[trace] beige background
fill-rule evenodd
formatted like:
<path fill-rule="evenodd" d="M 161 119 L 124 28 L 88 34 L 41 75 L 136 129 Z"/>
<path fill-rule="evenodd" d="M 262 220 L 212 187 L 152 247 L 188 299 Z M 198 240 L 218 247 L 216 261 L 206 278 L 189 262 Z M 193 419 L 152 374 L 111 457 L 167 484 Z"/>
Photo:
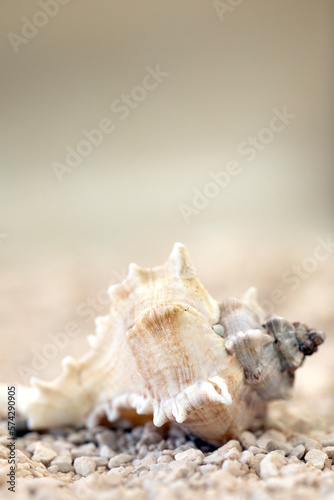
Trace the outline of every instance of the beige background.
<path fill-rule="evenodd" d="M 327 331 L 329 339 L 320 352 L 306 363 L 297 390 L 309 397 L 320 393 L 331 399 L 332 362 L 334 257 L 332 253 L 309 274 L 295 291 L 281 281 L 283 273 L 313 255 L 318 239 L 333 236 L 333 99 L 333 2 L 329 0 L 244 1 L 229 9 L 221 20 L 210 0 L 119 2 L 70 0 L 57 14 L 15 53 L 8 33 L 20 34 L 26 18 L 31 21 L 41 9 L 39 2 L 13 0 L 2 2 L 1 31 L 1 132 L 2 144 L 0 233 L 1 273 L 1 379 L 22 382 L 18 367 L 32 368 L 33 357 L 45 347 L 51 333 L 63 332 L 70 320 L 78 323 L 81 332 L 53 357 L 38 374 L 46 379 L 58 374 L 60 359 L 67 353 L 78 356 L 86 350 L 85 335 L 94 331 L 93 314 L 107 312 L 103 289 L 124 276 L 130 261 L 143 265 L 157 265 L 166 259 L 175 240 L 184 242 L 188 247 L 202 281 L 217 299 L 241 293 L 247 286 L 258 285 L 261 302 L 269 297 L 273 289 L 280 288 L 286 297 L 274 310 L 292 320 L 301 320 Z M 117 128 L 71 173 L 65 174 L 60 183 L 52 168 L 53 162 L 64 162 L 66 146 L 74 147 L 83 139 L 82 130 L 96 128 L 102 118 L 111 118 Z M 231 159 L 239 162 L 242 171 L 197 215 L 192 215 L 186 225 L 178 205 L 192 203 L 194 188 L 202 191 L 210 180 L 209 172 L 223 170 Z M 140 85 L 149 67 L 159 66 L 169 74 L 123 121 L 109 108 L 113 101 Z M 251 162 L 237 150 L 241 143 L 268 126 L 275 108 L 297 115 Z M 96 297 L 98 301 L 89 307 L 88 299 Z"/>

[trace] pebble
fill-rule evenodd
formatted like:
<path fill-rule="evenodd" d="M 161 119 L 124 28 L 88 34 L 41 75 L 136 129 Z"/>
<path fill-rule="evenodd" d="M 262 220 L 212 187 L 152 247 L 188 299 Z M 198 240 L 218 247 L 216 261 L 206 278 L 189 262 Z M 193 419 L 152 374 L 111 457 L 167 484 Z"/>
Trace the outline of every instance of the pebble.
<path fill-rule="evenodd" d="M 176 479 L 187 476 L 194 471 L 196 465 L 194 462 L 190 462 L 182 461 L 183 460 L 175 461 L 171 462 L 167 465 L 173 472 L 174 473 L 170 479 L 174 481 Z M 165 464 L 159 464 L 160 466 Z"/>
<path fill-rule="evenodd" d="M 332 432 L 324 437 L 321 441 L 322 446 L 327 447 L 334 446 L 334 432 Z"/>
<path fill-rule="evenodd" d="M 108 466 L 110 469 L 118 467 L 123 464 L 126 464 L 131 462 L 134 460 L 134 456 L 124 453 L 119 453 L 121 454 L 116 455 L 109 460 Z"/>
<path fill-rule="evenodd" d="M 59 455 L 51 462 L 51 466 L 57 466 L 58 471 L 64 473 L 65 473 L 69 472 L 73 470 L 72 461 L 72 457 L 68 455 Z"/>
<path fill-rule="evenodd" d="M 229 450 L 229 451 L 225 453 L 224 460 L 228 459 L 233 460 L 237 460 L 240 458 L 241 454 L 241 452 L 235 447 L 234 447 Z"/>
<path fill-rule="evenodd" d="M 83 444 L 85 440 L 82 432 L 73 432 L 68 435 L 67 439 L 69 442 L 74 444 L 77 445 Z"/>
<path fill-rule="evenodd" d="M 35 446 L 34 451 L 32 458 L 32 460 L 40 462 L 47 466 L 50 465 L 51 461 L 57 457 L 57 452 L 51 448 L 47 446 L 45 446 L 42 442 L 38 441 Z"/>
<path fill-rule="evenodd" d="M 111 448 L 107 445 L 105 444 L 100 447 L 100 451 L 99 455 L 102 457 L 109 459 L 116 455 L 116 452 Z"/>
<path fill-rule="evenodd" d="M 222 468 L 223 470 L 231 474 L 236 477 L 245 475 L 248 470 L 248 469 L 247 465 L 241 463 L 235 460 L 232 460 L 228 459 L 223 461 Z"/>
<path fill-rule="evenodd" d="M 58 472 L 58 467 L 56 465 L 52 465 L 48 467 L 48 471 L 52 474 L 57 474 Z"/>
<path fill-rule="evenodd" d="M 287 455 L 292 452 L 293 447 L 291 444 L 284 441 L 271 439 L 267 439 L 263 440 L 258 440 L 257 443 L 260 447 L 261 448 L 268 452 L 274 451 L 277 450 L 283 450 L 286 455 Z"/>
<path fill-rule="evenodd" d="M 304 455 L 306 450 L 304 445 L 300 444 L 296 446 L 295 446 L 290 453 L 289 456 L 290 457 L 294 456 L 295 457 L 299 459 L 301 459 Z"/>
<path fill-rule="evenodd" d="M 94 459 L 90 457 L 84 456 L 83 456 L 76 458 L 74 461 L 74 468 L 76 473 L 86 477 L 86 476 L 93 473 L 96 469 L 96 465 Z"/>
<path fill-rule="evenodd" d="M 152 423 L 154 422 L 147 422 L 144 426 L 144 427 L 140 441 L 140 444 L 143 444 L 148 445 L 160 443 L 162 439 L 162 435 L 158 428 Z"/>
<path fill-rule="evenodd" d="M 243 448 L 247 449 L 251 446 L 255 446 L 256 442 L 256 438 L 254 434 L 252 432 L 248 431 L 243 431 L 240 435 L 239 439 L 241 444 L 243 447 Z"/>
<path fill-rule="evenodd" d="M 239 441 L 235 440 L 231 440 L 226 443 L 226 444 L 222 446 L 212 453 L 204 458 L 203 461 L 204 464 L 210 464 L 221 465 L 225 457 L 227 452 L 234 448 L 241 452 L 242 450 L 241 446 Z"/>
<path fill-rule="evenodd" d="M 243 464 L 247 464 L 250 469 L 253 466 L 254 462 L 254 457 L 253 453 L 248 450 L 246 450 L 242 452 L 239 458 L 239 462 Z"/>
<path fill-rule="evenodd" d="M 172 461 L 173 461 L 173 457 L 170 455 L 169 455 L 165 454 L 167 455 L 162 455 L 157 458 L 157 463 L 168 463 Z"/>
<path fill-rule="evenodd" d="M 295 447 L 300 444 L 303 444 L 307 452 L 313 449 L 321 449 L 321 444 L 317 441 L 316 440 L 309 437 L 304 436 L 300 436 L 294 440 L 293 445 Z"/>
<path fill-rule="evenodd" d="M 305 460 L 306 462 L 310 462 L 313 466 L 319 469 L 323 469 L 324 468 L 326 459 L 328 458 L 326 453 L 318 449 L 311 449 L 305 456 Z"/>
<path fill-rule="evenodd" d="M 266 479 L 271 477 L 275 477 L 279 475 L 281 469 L 285 463 L 284 457 L 280 454 L 275 451 L 271 451 L 268 455 L 264 457 L 260 463 L 260 474 L 261 478 Z"/>
<path fill-rule="evenodd" d="M 297 474 L 305 472 L 306 468 L 306 464 L 303 462 L 300 462 L 296 463 L 290 463 L 286 465 L 283 466 L 281 470 L 282 475 L 297 475 Z"/>
<path fill-rule="evenodd" d="M 174 458 L 177 461 L 181 460 L 194 462 L 199 465 L 203 462 L 204 456 L 203 452 L 200 450 L 191 448 L 182 452 L 177 453 Z"/>
<path fill-rule="evenodd" d="M 326 453 L 329 458 L 333 459 L 334 457 L 334 446 L 328 446 L 324 448 L 323 447 L 323 451 Z"/>
<path fill-rule="evenodd" d="M 96 467 L 104 466 L 108 466 L 108 458 L 99 456 L 93 456 L 95 457 L 91 457 L 94 461 L 96 465 Z"/>
<path fill-rule="evenodd" d="M 253 455 L 261 454 L 265 454 L 267 453 L 265 449 L 260 448 L 256 446 L 250 446 L 248 451 L 250 451 L 254 454 Z"/>
<path fill-rule="evenodd" d="M 87 443 L 89 444 L 84 444 L 75 448 L 72 448 L 71 453 L 73 458 L 92 456 L 97 456 L 98 452 L 97 448 L 94 443 Z"/>
<path fill-rule="evenodd" d="M 110 430 L 105 430 L 96 434 L 96 440 L 101 447 L 104 445 L 108 446 L 109 448 L 113 449 L 116 447 L 117 443 L 117 438 L 115 432 L 114 432 Z"/>

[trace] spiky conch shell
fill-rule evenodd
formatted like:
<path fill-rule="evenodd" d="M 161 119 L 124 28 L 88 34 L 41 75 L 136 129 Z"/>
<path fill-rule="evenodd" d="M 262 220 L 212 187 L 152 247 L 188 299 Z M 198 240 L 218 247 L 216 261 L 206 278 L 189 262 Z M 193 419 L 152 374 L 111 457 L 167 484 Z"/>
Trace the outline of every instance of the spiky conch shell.
<path fill-rule="evenodd" d="M 31 387 L 19 387 L 19 411 L 27 418 L 29 428 L 34 429 L 65 425 L 95 425 L 104 414 L 111 421 L 115 421 L 124 410 L 133 409 L 139 414 L 153 414 L 153 422 L 158 427 L 169 421 L 176 421 L 197 435 L 213 443 L 219 443 L 251 422 L 256 414 L 263 412 L 263 404 L 255 392 L 243 382 L 243 370 L 234 356 L 227 353 L 223 338 L 216 334 L 212 328 L 219 320 L 220 310 L 218 303 L 210 296 L 198 279 L 184 245 L 176 243 L 168 260 L 164 265 L 146 269 L 130 264 L 128 277 L 120 284 L 109 288 L 111 303 L 110 314 L 96 319 L 96 335 L 88 338 L 91 348 L 90 352 L 78 361 L 66 356 L 62 362 L 63 370 L 60 376 L 50 383 L 31 378 Z M 253 299 L 245 297 L 246 303 Z"/>

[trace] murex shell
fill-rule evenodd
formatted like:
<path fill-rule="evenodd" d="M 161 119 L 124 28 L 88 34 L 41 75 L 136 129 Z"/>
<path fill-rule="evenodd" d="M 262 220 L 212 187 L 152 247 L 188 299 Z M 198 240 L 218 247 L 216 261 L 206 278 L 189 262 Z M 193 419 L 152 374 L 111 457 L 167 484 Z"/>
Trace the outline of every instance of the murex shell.
<path fill-rule="evenodd" d="M 139 414 L 151 414 L 155 425 L 160 426 L 169 421 L 176 421 L 194 434 L 216 445 L 263 420 L 267 400 L 289 397 L 293 383 L 295 370 L 303 363 L 305 355 L 312 354 L 324 340 L 324 334 L 299 323 L 290 323 L 279 317 L 267 318 L 257 301 L 254 287 L 247 291 L 240 299 L 228 298 L 219 305 L 207 292 L 197 277 L 184 245 L 176 243 L 168 260 L 164 265 L 145 269 L 131 263 L 127 278 L 121 283 L 110 288 L 111 307 L 110 314 L 96 319 L 96 334 L 88 337 L 91 349 L 81 360 L 65 357 L 61 375 L 52 382 L 45 382 L 35 378 L 31 378 L 31 386 L 19 388 L 19 411 L 27 418 L 29 428 L 36 429 L 65 425 L 94 425 L 106 416 L 109 421 L 116 421 L 125 410 L 134 410 Z"/>

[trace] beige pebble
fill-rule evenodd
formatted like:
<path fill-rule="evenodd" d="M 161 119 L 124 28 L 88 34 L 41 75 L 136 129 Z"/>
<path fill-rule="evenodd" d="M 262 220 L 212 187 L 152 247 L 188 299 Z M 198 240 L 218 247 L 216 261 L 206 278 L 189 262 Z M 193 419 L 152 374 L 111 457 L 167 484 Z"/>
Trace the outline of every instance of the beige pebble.
<path fill-rule="evenodd" d="M 236 477 L 245 475 L 248 470 L 248 466 L 239 462 L 235 460 L 225 459 L 222 465 L 222 469 L 227 472 Z"/>
<path fill-rule="evenodd" d="M 224 445 L 219 448 L 210 454 L 206 456 L 203 460 L 204 465 L 205 464 L 210 464 L 221 465 L 225 457 L 227 452 L 229 452 L 232 448 L 236 448 L 237 450 L 241 452 L 242 448 L 239 441 L 235 440 L 230 440 Z"/>
<path fill-rule="evenodd" d="M 242 452 L 238 460 L 239 460 L 240 463 L 248 465 L 248 467 L 252 467 L 254 463 L 254 457 L 253 453 L 248 450 L 246 450 Z"/>
<path fill-rule="evenodd" d="M 242 446 L 246 449 L 247 449 L 251 446 L 255 446 L 256 442 L 256 438 L 254 434 L 252 432 L 248 431 L 243 431 L 240 435 L 239 439 Z"/>
<path fill-rule="evenodd" d="M 316 449 L 311 449 L 305 456 L 305 462 L 309 462 L 315 467 L 319 469 L 323 469 L 325 465 L 325 460 L 328 459 L 327 454 L 324 452 L 320 450 Z"/>
<path fill-rule="evenodd" d="M 118 467 L 123 464 L 126 464 L 133 461 L 134 459 L 135 458 L 131 455 L 125 453 L 121 453 L 117 455 L 116 455 L 110 459 L 108 465 L 110 469 L 117 467 Z"/>
<path fill-rule="evenodd" d="M 265 454 L 267 453 L 265 449 L 260 448 L 256 446 L 251 446 L 248 451 L 250 451 L 254 454 L 253 455 L 261 454 Z"/>
<path fill-rule="evenodd" d="M 93 473 L 96 469 L 96 465 L 94 460 L 90 457 L 86 457 L 82 456 L 83 457 L 77 457 L 74 461 L 74 466 L 75 472 L 85 477 Z"/>
<path fill-rule="evenodd" d="M 189 462 L 179 460 L 179 461 L 174 460 L 174 461 L 166 465 L 174 472 L 173 476 L 173 480 L 183 477 L 187 476 L 194 471 L 196 464 L 193 462 Z M 160 464 L 158 465 L 162 465 L 164 464 Z"/>
<path fill-rule="evenodd" d="M 50 465 L 51 461 L 57 457 L 57 452 L 48 446 L 44 445 L 41 441 L 37 442 L 35 446 L 34 451 L 32 458 L 32 460 L 43 463 L 43 464 L 47 466 Z"/>
<path fill-rule="evenodd" d="M 199 470 L 201 473 L 201 474 L 205 475 L 217 470 L 218 470 L 218 466 L 213 464 L 204 464 L 206 465 L 201 465 L 199 466 Z"/>
<path fill-rule="evenodd" d="M 96 467 L 99 467 L 108 466 L 108 458 L 99 456 L 94 456 L 96 457 L 91 457 L 94 461 L 96 465 Z"/>
<path fill-rule="evenodd" d="M 48 471 L 52 474 L 57 474 L 58 470 L 58 467 L 56 465 L 52 465 L 48 467 Z"/>
<path fill-rule="evenodd" d="M 237 460 L 240 458 L 241 454 L 241 452 L 235 447 L 234 447 L 229 450 L 229 451 L 225 453 L 224 460 L 228 459 L 233 460 Z"/>
<path fill-rule="evenodd" d="M 200 450 L 191 448 L 182 452 L 178 453 L 174 457 L 176 461 L 182 460 L 195 462 L 196 464 L 200 464 L 203 462 L 204 456 L 203 452 Z"/>
<path fill-rule="evenodd" d="M 161 455 L 159 458 L 158 456 L 157 463 L 168 463 L 172 461 L 173 461 L 173 457 L 169 455 Z"/>

